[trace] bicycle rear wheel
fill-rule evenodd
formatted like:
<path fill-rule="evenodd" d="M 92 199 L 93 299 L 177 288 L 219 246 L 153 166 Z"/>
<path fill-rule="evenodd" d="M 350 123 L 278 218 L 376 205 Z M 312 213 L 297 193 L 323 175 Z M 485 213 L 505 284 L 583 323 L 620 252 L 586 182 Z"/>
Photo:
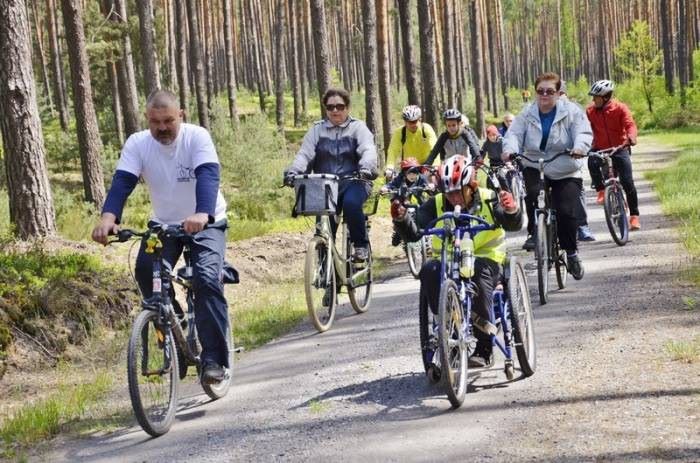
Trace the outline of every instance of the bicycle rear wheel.
<path fill-rule="evenodd" d="M 547 227 L 545 221 L 545 213 L 540 213 L 537 218 L 536 235 L 536 245 L 535 249 L 537 264 L 538 287 L 540 304 L 542 305 L 546 304 L 548 300 L 549 270 L 549 248 L 547 238 Z"/>
<path fill-rule="evenodd" d="M 524 376 L 531 376 L 536 371 L 536 348 L 534 328 L 534 322 L 528 287 L 524 270 L 515 257 L 511 257 L 510 264 L 510 277 L 507 286 L 507 294 L 510 305 L 510 316 L 518 361 Z"/>
<path fill-rule="evenodd" d="M 350 303 L 356 313 L 363 313 L 367 311 L 371 301 L 373 281 L 372 280 L 372 262 L 373 260 L 371 246 L 368 242 L 368 259 L 363 263 L 358 265 L 352 262 L 349 263 L 350 271 L 350 283 L 348 287 L 348 292 Z M 348 249 L 350 249 L 350 245 L 348 241 Z"/>
<path fill-rule="evenodd" d="M 425 237 L 421 237 L 419 241 L 407 243 L 405 244 L 405 248 L 410 271 L 414 278 L 418 279 L 420 270 L 427 257 L 427 247 Z"/>
<path fill-rule="evenodd" d="M 174 338 L 171 332 L 161 327 L 158 321 L 159 313 L 149 310 L 143 310 L 135 319 L 128 345 L 127 366 L 127 373 L 130 399 L 137 421 L 146 432 L 154 437 L 168 433 L 176 412 L 179 382 L 178 357 L 176 353 Z"/>
<path fill-rule="evenodd" d="M 327 240 L 320 236 L 314 236 L 309 243 L 306 255 L 304 277 L 305 293 L 308 312 L 312 323 L 319 332 L 326 332 L 333 323 L 336 309 L 336 280 L 332 254 Z"/>
<path fill-rule="evenodd" d="M 453 408 L 458 408 L 464 401 L 467 388 L 467 372 L 468 368 L 466 330 L 462 327 L 466 324 L 462 308 L 462 304 L 456 283 L 449 279 L 444 282 L 440 295 L 438 313 L 438 330 L 440 361 L 442 371 L 441 379 L 449 400 Z"/>
<path fill-rule="evenodd" d="M 623 246 L 627 243 L 629 235 L 629 224 L 625 206 L 625 202 L 623 192 L 619 186 L 608 185 L 605 189 L 605 194 L 604 209 L 607 226 L 613 239 L 618 246 Z"/>

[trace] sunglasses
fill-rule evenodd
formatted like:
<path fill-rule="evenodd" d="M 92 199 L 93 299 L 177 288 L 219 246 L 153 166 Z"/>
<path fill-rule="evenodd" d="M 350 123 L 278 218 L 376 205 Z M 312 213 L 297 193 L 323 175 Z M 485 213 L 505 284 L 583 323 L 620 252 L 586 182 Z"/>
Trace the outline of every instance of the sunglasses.
<path fill-rule="evenodd" d="M 339 111 L 343 111 L 346 109 L 346 105 L 344 104 L 327 104 L 325 107 L 327 111 L 331 112 L 336 110 Z"/>
<path fill-rule="evenodd" d="M 544 88 L 539 88 L 535 90 L 538 95 L 543 95 L 552 96 L 556 94 L 557 94 L 557 90 L 556 90 L 552 88 L 542 89 Z"/>

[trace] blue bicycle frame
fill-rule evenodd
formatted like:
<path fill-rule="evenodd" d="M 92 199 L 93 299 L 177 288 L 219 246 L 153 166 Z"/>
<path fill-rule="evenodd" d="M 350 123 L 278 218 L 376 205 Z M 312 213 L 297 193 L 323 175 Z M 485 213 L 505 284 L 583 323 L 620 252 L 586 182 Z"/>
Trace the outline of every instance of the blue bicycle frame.
<path fill-rule="evenodd" d="M 441 253 L 441 286 L 448 278 L 453 280 L 457 285 L 462 303 L 462 308 L 466 324 L 461 327 L 465 331 L 465 339 L 472 335 L 471 310 L 472 298 L 476 291 L 473 282 L 460 276 L 459 270 L 461 261 L 461 241 L 467 233 L 472 240 L 478 232 L 497 229 L 496 225 L 489 224 L 486 220 L 480 217 L 462 213 L 458 215 L 448 212 L 429 223 L 428 227 L 423 231 L 423 235 L 432 235 L 440 237 L 443 242 Z M 491 335 L 492 344 L 497 346 L 505 356 L 507 364 L 513 362 L 512 339 L 511 327 L 507 320 L 509 320 L 510 303 L 504 291 L 502 283 L 495 288 L 492 297 L 492 305 L 493 309 L 490 321 L 495 326 L 500 319 L 504 337 L 504 343 L 495 335 Z M 449 259 L 447 242 L 452 242 L 452 255 Z M 435 228 L 436 223 L 443 221 L 443 226 Z"/>

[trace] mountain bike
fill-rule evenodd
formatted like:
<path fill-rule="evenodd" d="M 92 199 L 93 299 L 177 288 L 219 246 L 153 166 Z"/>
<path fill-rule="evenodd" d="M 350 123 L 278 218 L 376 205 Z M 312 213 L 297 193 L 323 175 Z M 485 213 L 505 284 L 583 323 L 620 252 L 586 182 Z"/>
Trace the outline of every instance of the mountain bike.
<path fill-rule="evenodd" d="M 337 304 L 337 296 L 342 285 L 347 288 L 350 304 L 356 313 L 363 313 L 367 311 L 371 301 L 373 281 L 372 269 L 373 263 L 371 247 L 368 242 L 369 255 L 365 262 L 354 262 L 352 256 L 354 251 L 347 225 L 341 214 L 336 215 L 333 207 L 334 214 L 328 213 L 328 209 L 318 211 L 314 235 L 307 246 L 304 275 L 304 284 L 307 307 L 312 324 L 320 332 L 325 332 L 331 327 L 335 316 Z M 371 196 L 365 204 L 370 204 L 365 210 L 365 225 L 367 235 L 371 226 L 368 218 L 376 213 L 378 196 Z M 322 174 L 306 174 L 294 176 L 294 183 L 323 176 L 326 182 L 337 182 L 337 176 Z M 330 220 L 339 222 L 340 237 L 337 241 L 342 247 L 337 247 Z M 365 181 L 354 175 L 340 179 L 361 182 Z"/>
<path fill-rule="evenodd" d="M 142 301 L 142 310 L 134 320 L 128 345 L 127 366 L 129 393 L 132 405 L 137 421 L 146 432 L 154 437 L 167 433 L 171 426 L 177 408 L 179 381 L 186 377 L 189 366 L 195 366 L 199 375 L 201 371 L 201 348 L 195 323 L 194 297 L 192 285 L 193 275 L 190 246 L 194 237 L 184 232 L 182 226 L 167 226 L 156 224 L 141 232 L 123 228 L 110 243 L 123 243 L 135 238 L 142 238 L 146 244 L 145 252 L 153 255 L 153 289 L 152 296 Z M 231 385 L 234 350 L 230 322 L 226 330 L 226 337 L 228 341 L 229 367 L 224 369 L 224 380 L 214 384 L 201 383 L 205 393 L 213 400 L 225 397 Z M 183 243 L 184 266 L 173 273 L 171 266 L 162 256 L 162 242 L 166 239 L 177 239 Z M 174 295 L 174 284 L 181 286 L 185 290 L 187 313 L 183 312 Z M 238 283 L 238 277 L 232 268 L 225 263 L 222 283 Z"/>
<path fill-rule="evenodd" d="M 428 237 L 424 236 L 419 240 L 414 242 L 401 242 L 406 254 L 410 272 L 417 280 L 421 267 L 427 260 L 430 248 L 430 243 Z M 407 213 L 414 217 L 417 209 L 422 201 L 423 194 L 432 190 L 426 187 L 409 187 L 404 185 L 399 188 L 391 189 L 387 189 L 385 194 L 391 195 L 392 200 L 400 200 L 407 210 Z"/>
<path fill-rule="evenodd" d="M 426 295 L 421 289 L 419 307 L 421 353 L 425 370 L 431 382 L 438 382 L 442 385 L 453 408 L 461 406 L 466 396 L 468 377 L 468 358 L 476 346 L 473 323 L 472 302 L 477 290 L 476 284 L 469 278 L 462 278 L 459 267 L 464 267 L 465 263 L 462 257 L 462 247 L 469 248 L 469 243 L 478 232 L 497 228 L 481 218 L 455 210 L 444 214 L 431 222 L 422 233 L 429 235 L 436 235 L 443 240 L 440 265 L 441 287 L 437 315 L 430 310 Z M 498 333 L 491 336 L 492 342 L 505 356 L 504 371 L 508 380 L 514 379 L 515 374 L 513 350 L 517 353 L 518 363 L 524 378 L 534 374 L 536 367 L 536 352 L 534 322 L 524 270 L 515 256 L 509 256 L 504 277 L 493 293 L 494 318 L 490 322 L 499 327 Z M 474 259 L 467 262 L 473 272 Z M 443 222 L 441 227 L 434 228 L 439 221 Z"/>
<path fill-rule="evenodd" d="M 537 263 L 538 287 L 540 304 L 544 305 L 548 302 L 549 282 L 549 275 L 551 268 L 555 266 L 558 289 L 564 289 L 566 285 L 568 276 L 568 261 L 566 251 L 560 248 L 558 239 L 556 210 L 552 206 L 551 191 L 546 177 L 544 173 L 544 165 L 563 155 L 571 155 L 568 150 L 556 154 L 546 161 L 542 158 L 532 159 L 523 154 L 515 155 L 516 160 L 521 158 L 538 164 L 540 175 L 540 188 L 537 207 L 535 211 L 536 223 L 536 241 L 535 252 Z"/>
<path fill-rule="evenodd" d="M 602 160 L 603 164 L 602 168 L 605 174 L 604 210 L 607 227 L 613 239 L 618 246 L 623 246 L 628 242 L 629 234 L 629 225 L 627 211 L 627 203 L 624 195 L 624 191 L 620 183 L 618 174 L 612 163 L 612 159 L 615 154 L 629 145 L 625 144 L 603 150 L 591 151 L 586 155 L 596 157 Z"/>

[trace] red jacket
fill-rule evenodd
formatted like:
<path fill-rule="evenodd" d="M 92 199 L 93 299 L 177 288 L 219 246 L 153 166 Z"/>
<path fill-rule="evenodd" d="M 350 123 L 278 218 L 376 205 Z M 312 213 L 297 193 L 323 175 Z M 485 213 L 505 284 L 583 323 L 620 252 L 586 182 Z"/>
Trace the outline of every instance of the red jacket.
<path fill-rule="evenodd" d="M 598 109 L 592 104 L 587 107 L 586 112 L 593 131 L 593 149 L 599 150 L 621 145 L 627 143 L 630 137 L 636 139 L 637 135 L 637 128 L 629 108 L 624 104 L 616 100 L 609 100 L 602 108 Z"/>

